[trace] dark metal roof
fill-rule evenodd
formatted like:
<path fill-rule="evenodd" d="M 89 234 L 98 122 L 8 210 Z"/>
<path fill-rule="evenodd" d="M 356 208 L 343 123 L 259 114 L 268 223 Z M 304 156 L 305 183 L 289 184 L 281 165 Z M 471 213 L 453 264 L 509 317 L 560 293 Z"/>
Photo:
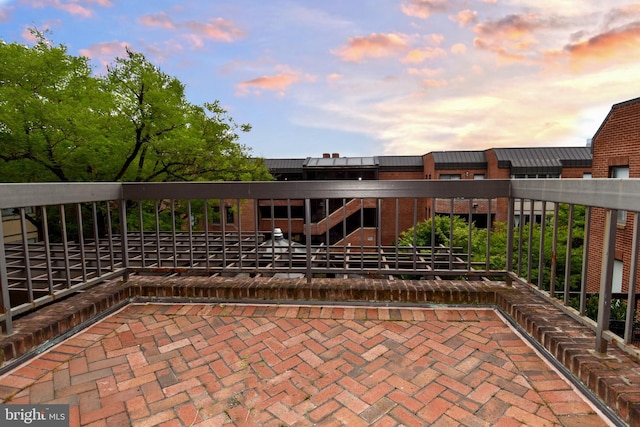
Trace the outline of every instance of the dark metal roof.
<path fill-rule="evenodd" d="M 443 151 L 432 153 L 436 169 L 458 169 L 467 168 L 482 169 L 487 167 L 487 161 L 484 151 Z"/>
<path fill-rule="evenodd" d="M 378 166 L 378 161 L 377 157 L 346 157 L 314 158 L 311 157 L 306 159 L 304 166 L 306 168 L 369 168 Z"/>
<path fill-rule="evenodd" d="M 423 171 L 424 165 L 423 156 L 378 156 L 379 164 L 380 171 Z"/>
<path fill-rule="evenodd" d="M 535 148 L 498 148 L 494 149 L 498 162 L 498 167 L 503 168 L 510 168 L 511 174 L 561 174 L 563 167 L 591 167 L 592 161 L 591 147 L 537 147 Z"/>
<path fill-rule="evenodd" d="M 265 165 L 268 170 L 273 174 L 284 173 L 302 173 L 303 166 L 306 159 L 265 159 Z"/>

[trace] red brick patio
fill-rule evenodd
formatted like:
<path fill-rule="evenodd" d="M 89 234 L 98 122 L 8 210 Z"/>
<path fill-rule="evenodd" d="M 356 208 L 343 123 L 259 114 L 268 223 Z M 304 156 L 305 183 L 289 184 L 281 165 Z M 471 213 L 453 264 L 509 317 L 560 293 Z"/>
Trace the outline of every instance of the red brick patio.
<path fill-rule="evenodd" d="M 433 425 L 496 426 L 536 425 L 598 426 L 608 423 L 493 310 L 479 308 L 409 308 L 315 305 L 219 305 L 199 304 L 131 304 L 0 377 L 0 397 L 4 403 L 65 403 L 71 405 L 71 425 L 110 426 L 280 426 L 284 425 L 363 426 Z"/>

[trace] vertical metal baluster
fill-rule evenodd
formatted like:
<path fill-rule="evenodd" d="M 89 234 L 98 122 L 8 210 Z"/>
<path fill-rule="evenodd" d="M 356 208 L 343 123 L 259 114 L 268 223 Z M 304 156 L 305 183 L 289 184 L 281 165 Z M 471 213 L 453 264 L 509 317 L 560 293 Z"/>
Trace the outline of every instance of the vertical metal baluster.
<path fill-rule="evenodd" d="M 207 274 L 209 274 L 210 268 L 210 264 L 209 237 L 209 233 L 208 226 L 209 222 L 208 213 L 208 200 L 204 198 L 203 202 L 204 214 L 204 226 L 205 248 L 205 267 L 207 271 Z"/>
<path fill-rule="evenodd" d="M 139 223 L 140 244 L 140 248 L 141 266 L 143 269 L 146 265 L 146 258 L 145 253 L 146 249 L 145 244 L 144 230 L 143 207 L 143 201 L 139 199 L 138 203 Z"/>
<path fill-rule="evenodd" d="M 584 234 L 583 249 L 582 270 L 580 294 L 580 305 L 579 310 L 580 314 L 584 316 L 586 311 L 587 290 L 588 282 L 588 276 L 590 245 L 591 217 L 592 210 L 591 206 L 587 206 L 585 212 L 585 219 Z"/>
<path fill-rule="evenodd" d="M 487 199 L 488 204 L 487 213 L 487 234 L 486 249 L 485 256 L 486 254 L 485 267 L 485 271 L 490 271 L 491 269 L 490 259 L 491 255 L 491 243 L 492 219 L 492 203 L 493 199 Z"/>
<path fill-rule="evenodd" d="M 343 227 L 343 238 L 342 236 L 343 244 L 343 268 L 347 269 L 347 252 L 348 254 L 347 247 L 347 228 L 346 224 L 347 212 L 347 200 L 343 199 L 342 203 L 343 219 L 342 217 Z"/>
<path fill-rule="evenodd" d="M 431 270 L 434 271 L 436 267 L 435 264 L 436 249 L 435 244 L 435 231 L 436 227 L 435 220 L 436 216 L 435 212 L 436 210 L 435 208 L 437 203 L 437 199 L 432 198 L 432 206 L 433 208 L 431 212 L 431 231 L 430 235 L 431 239 L 431 256 L 430 260 L 431 264 Z M 417 224 L 416 225 L 415 214 L 414 217 L 414 245 L 415 243 L 415 232 Z"/>
<path fill-rule="evenodd" d="M 609 330 L 611 303 L 612 283 L 615 254 L 617 223 L 617 210 L 607 210 L 605 216 L 605 225 L 602 256 L 598 316 L 596 334 L 596 351 L 602 353 L 606 353 L 608 344 L 603 335 L 603 331 Z"/>
<path fill-rule="evenodd" d="M 275 239 L 274 233 L 275 227 L 275 209 L 274 200 L 273 197 L 270 201 L 270 215 L 271 219 L 270 223 L 271 245 L 271 269 L 274 270 L 276 266 L 276 262 Z"/>
<path fill-rule="evenodd" d="M 417 225 L 417 200 L 418 199 L 414 198 L 413 209 L 413 240 L 412 263 L 412 268 L 414 272 L 417 268 Z"/>
<path fill-rule="evenodd" d="M 82 281 L 85 282 L 87 281 L 87 273 L 85 252 L 84 241 L 84 237 L 82 211 L 82 207 L 80 203 L 76 203 L 76 212 L 78 224 L 78 240 L 80 251 L 80 257 L 82 273 Z"/>
<path fill-rule="evenodd" d="M 159 201 L 155 199 L 154 204 L 154 209 L 155 227 L 156 249 L 156 256 L 157 268 L 161 268 L 162 264 L 161 257 L 161 241 L 160 236 L 159 205 Z"/>
<path fill-rule="evenodd" d="M 123 279 L 128 282 L 129 279 L 129 257 L 128 238 L 127 215 L 126 201 L 121 199 L 119 202 L 120 230 L 122 265 L 124 272 Z"/>
<path fill-rule="evenodd" d="M 225 271 L 228 267 L 227 263 L 226 248 L 226 226 L 227 218 L 226 199 L 220 199 L 219 207 L 221 214 L 221 234 L 222 266 L 222 270 Z"/>
<path fill-rule="evenodd" d="M 397 271 L 399 268 L 399 199 L 395 197 L 395 228 L 394 232 L 395 250 L 395 270 Z"/>
<path fill-rule="evenodd" d="M 188 237 L 189 245 L 188 243 L 189 253 L 189 267 L 192 268 L 194 267 L 194 252 L 196 248 L 196 245 L 194 241 L 193 234 L 192 211 L 191 199 L 187 200 L 187 206 L 188 228 Z"/>
<path fill-rule="evenodd" d="M 473 216 L 472 218 L 473 204 L 473 198 L 470 198 L 468 205 L 468 234 L 467 239 L 468 237 L 467 244 L 467 271 L 471 271 L 472 267 L 471 266 L 472 240 L 473 237 L 472 234 Z"/>
<path fill-rule="evenodd" d="M 507 236 L 506 259 L 506 269 L 507 273 L 506 280 L 507 286 L 513 286 L 513 281 L 511 275 L 513 271 L 513 251 L 514 239 L 515 205 L 515 200 L 510 195 L 509 200 L 508 208 L 507 225 Z"/>
<path fill-rule="evenodd" d="M 65 272 L 66 283 L 67 289 L 71 287 L 71 281 L 70 260 L 66 221 L 65 206 L 60 204 L 60 213 L 61 223 L 62 231 L 61 229 L 63 249 L 63 253 Z"/>
<path fill-rule="evenodd" d="M 636 316 L 637 305 L 636 296 L 638 265 L 638 257 L 640 250 L 640 245 L 638 241 L 640 237 L 640 223 L 639 212 L 634 212 L 634 225 L 632 239 L 631 259 L 629 275 L 629 284 L 627 302 L 627 308 L 625 328 L 624 341 L 627 345 L 633 342 L 634 327 L 634 323 Z"/>
<path fill-rule="evenodd" d="M 236 199 L 237 218 L 238 222 L 238 227 L 237 225 L 238 233 L 238 267 L 241 272 L 243 268 L 242 251 L 242 220 L 241 203 L 240 199 Z M 290 231 L 290 225 L 289 228 Z"/>
<path fill-rule="evenodd" d="M 382 200 L 378 197 L 376 205 L 376 232 L 377 248 L 378 258 L 377 256 L 378 261 L 377 265 L 378 271 L 382 270 L 382 251 L 383 253 L 382 244 L 382 231 L 381 233 L 382 225 Z"/>
<path fill-rule="evenodd" d="M 109 253 L 111 265 L 111 271 L 115 271 L 115 256 L 113 236 L 113 231 L 111 209 L 109 201 L 105 202 L 106 206 L 107 220 L 107 227 L 108 241 Z"/>
<path fill-rule="evenodd" d="M 4 325 L 3 331 L 7 334 L 13 333 L 12 315 L 9 288 L 8 273 L 6 257 L 6 252 L 4 240 L 4 231 L 2 225 L 3 223 L 2 210 L 0 210 L 0 284 L 1 292 L 0 296 L 2 313 L 4 314 L 4 319 L 2 322 Z"/>
<path fill-rule="evenodd" d="M 524 199 L 520 198 L 519 215 L 518 233 L 519 237 L 518 244 L 517 267 L 517 273 L 519 277 L 522 277 L 522 252 L 523 240 L 524 222 L 523 217 L 524 219 Z"/>
<path fill-rule="evenodd" d="M 287 235 L 289 250 L 289 273 L 292 273 L 293 265 L 294 251 L 292 247 L 293 245 L 292 238 L 292 234 L 291 207 L 291 203 L 290 199 L 287 199 L 287 223 L 288 237 Z M 328 263 L 328 257 L 327 259 L 327 265 Z"/>
<path fill-rule="evenodd" d="M 305 231 L 306 253 L 306 275 L 307 283 L 310 284 L 312 280 L 311 250 L 311 206 L 309 197 L 304 199 L 305 213 Z"/>
<path fill-rule="evenodd" d="M 546 202 L 542 201 L 542 212 L 540 229 L 539 248 L 538 276 L 538 289 L 543 289 L 544 273 L 544 244 L 545 240 L 546 220 Z"/>
<path fill-rule="evenodd" d="M 172 199 L 170 201 L 171 229 L 172 252 L 173 258 L 173 267 L 177 269 L 177 242 L 178 244 L 177 238 L 175 222 L 176 218 L 175 211 L 175 205 L 176 201 Z"/>
<path fill-rule="evenodd" d="M 365 247 L 365 241 L 364 218 L 364 199 L 361 198 L 360 201 L 360 269 L 362 273 L 364 273 L 364 269 Z"/>
<path fill-rule="evenodd" d="M 330 266 L 329 253 L 331 245 L 330 232 L 330 217 L 329 219 L 330 211 L 329 200 L 327 197 L 325 200 L 325 208 L 324 217 L 326 220 L 327 227 L 326 228 L 326 233 L 325 237 L 326 243 L 327 259 L 326 266 L 329 270 Z"/>
<path fill-rule="evenodd" d="M 454 237 L 454 219 L 455 203 L 455 199 L 451 197 L 450 202 L 450 206 L 449 223 L 450 227 L 449 232 L 448 266 L 448 270 L 451 271 L 453 270 L 454 247 L 454 241 L 453 243 Z"/>
<path fill-rule="evenodd" d="M 534 219 L 534 200 L 529 200 L 530 209 L 529 218 L 528 248 L 527 271 L 527 282 L 531 284 L 533 265 L 533 239 L 535 222 Z"/>
<path fill-rule="evenodd" d="M 553 223 L 552 244 L 550 282 L 550 295 L 553 299 L 555 296 L 556 289 L 557 263 L 557 251 L 559 211 L 559 204 L 556 202 L 554 202 L 554 218 Z"/>
<path fill-rule="evenodd" d="M 564 298 L 564 304 L 569 305 L 571 285 L 571 275 L 572 271 L 571 267 L 572 259 L 572 246 L 574 219 L 574 205 L 570 203 L 569 208 L 567 226 L 568 230 L 566 246 L 565 271 Z"/>
<path fill-rule="evenodd" d="M 33 282 L 31 269 L 30 256 L 30 252 L 28 244 L 28 240 L 26 222 L 25 213 L 25 209 L 26 208 L 22 207 L 19 209 L 20 215 L 21 230 L 23 250 L 25 271 L 25 275 L 27 283 L 28 301 L 32 303 L 34 298 L 33 293 Z"/>
<path fill-rule="evenodd" d="M 54 289 L 54 281 L 52 264 L 50 242 L 49 234 L 47 213 L 46 206 L 41 206 L 42 219 L 43 233 L 45 258 L 47 273 L 47 277 L 49 293 L 53 295 Z"/>
<path fill-rule="evenodd" d="M 98 221 L 97 206 L 96 202 L 92 202 L 92 206 L 93 226 L 95 250 L 96 264 L 96 271 L 97 277 L 100 277 L 102 274 L 101 251 L 100 244 L 100 238 L 99 234 Z"/>
<path fill-rule="evenodd" d="M 260 220 L 259 216 L 260 200 L 255 198 L 254 219 L 254 249 L 255 261 L 254 270 L 258 272 L 259 264 L 259 228 Z"/>

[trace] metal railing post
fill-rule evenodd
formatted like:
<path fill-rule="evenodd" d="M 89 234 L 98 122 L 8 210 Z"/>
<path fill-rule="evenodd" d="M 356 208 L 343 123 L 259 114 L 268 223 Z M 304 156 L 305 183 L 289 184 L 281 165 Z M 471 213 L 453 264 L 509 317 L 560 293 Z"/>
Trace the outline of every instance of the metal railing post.
<path fill-rule="evenodd" d="M 127 222 L 126 201 L 122 199 L 120 201 L 120 225 L 121 245 L 122 267 L 124 270 L 123 280 L 128 281 L 129 279 L 129 260 L 128 241 L 128 237 L 127 235 L 128 231 Z"/>
<path fill-rule="evenodd" d="M 586 309 L 587 291 L 589 274 L 588 276 L 589 260 L 589 247 L 591 243 L 590 235 L 591 233 L 591 216 L 592 208 L 588 206 L 585 211 L 585 219 L 584 232 L 583 249 L 582 270 L 580 296 L 580 302 L 579 311 L 580 315 L 585 315 Z"/>
<path fill-rule="evenodd" d="M 629 284 L 627 304 L 627 308 L 625 329 L 624 340 L 626 344 L 633 342 L 633 333 L 635 318 L 637 308 L 636 303 L 636 294 L 638 266 L 638 256 L 640 249 L 640 245 L 638 241 L 640 237 L 640 223 L 639 212 L 634 212 L 634 223 L 632 243 L 630 268 L 629 277 Z"/>
<path fill-rule="evenodd" d="M 4 315 L 4 328 L 3 332 L 10 335 L 13 331 L 12 318 L 8 285 L 8 276 L 4 238 L 4 231 L 2 213 L 0 210 L 0 282 L 1 292 L 0 296 L 2 305 L 1 308 Z"/>
<path fill-rule="evenodd" d="M 506 282 L 507 286 L 513 286 L 513 280 L 511 276 L 513 269 L 513 257 L 514 233 L 514 211 L 515 205 L 513 197 L 509 196 L 507 223 L 506 267 L 507 274 L 506 277 Z"/>
<path fill-rule="evenodd" d="M 309 197 L 304 199 L 305 213 L 305 232 L 306 254 L 306 275 L 307 283 L 310 284 L 312 280 L 311 247 L 311 206 Z"/>
<path fill-rule="evenodd" d="M 609 325 L 611 309 L 611 304 L 612 282 L 615 252 L 617 220 L 617 210 L 607 210 L 605 216 L 605 224 L 602 255 L 602 260 L 599 299 L 598 315 L 596 333 L 596 351 L 606 354 L 608 341 L 603 337 L 603 331 L 609 330 Z"/>

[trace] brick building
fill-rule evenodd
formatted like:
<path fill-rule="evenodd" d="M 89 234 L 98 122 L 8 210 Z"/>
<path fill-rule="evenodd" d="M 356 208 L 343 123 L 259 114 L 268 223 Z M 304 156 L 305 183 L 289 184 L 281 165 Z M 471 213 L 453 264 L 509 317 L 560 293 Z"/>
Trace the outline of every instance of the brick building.
<path fill-rule="evenodd" d="M 594 178 L 640 178 L 640 97 L 613 105 L 610 111 L 592 139 L 592 173 Z M 626 293 L 628 289 L 631 260 L 631 245 L 634 219 L 632 213 L 618 212 L 613 283 L 613 293 Z M 590 237 L 590 253 L 599 253 L 603 249 L 604 227 L 606 212 L 602 209 L 593 209 L 592 216 L 592 227 Z M 589 263 L 588 278 L 588 291 L 596 293 L 599 289 L 601 266 L 600 260 L 594 259 Z"/>
<path fill-rule="evenodd" d="M 591 171 L 591 149 L 587 147 L 542 147 L 538 148 L 520 148 L 490 149 L 483 151 L 457 151 L 431 152 L 421 156 L 340 157 L 337 153 L 325 153 L 321 158 L 266 159 L 265 164 L 275 178 L 282 181 L 309 180 L 405 180 L 547 178 L 557 177 L 580 178 Z M 347 236 L 347 243 L 360 245 L 364 235 L 366 245 L 377 245 L 378 226 L 382 245 L 393 245 L 396 234 L 396 215 L 398 219 L 397 229 L 401 232 L 412 225 L 414 217 L 419 221 L 429 218 L 432 213 L 448 215 L 452 208 L 457 215 L 470 216 L 478 227 L 485 227 L 496 221 L 507 221 L 507 200 L 455 200 L 447 199 L 421 200 L 416 204 L 411 200 L 384 200 L 378 208 L 376 199 L 354 200 L 347 201 L 346 208 L 342 200 L 311 200 L 311 226 L 314 243 L 326 243 L 327 228 L 331 245 L 346 244 L 342 237 Z M 305 215 L 303 201 L 266 200 L 260 202 L 260 230 L 268 232 L 274 226 L 290 232 L 294 241 L 301 241 Z M 286 217 L 290 209 L 292 218 L 290 228 Z M 528 221 L 529 207 L 523 220 Z M 343 215 L 346 211 L 347 219 L 343 222 Z"/>

